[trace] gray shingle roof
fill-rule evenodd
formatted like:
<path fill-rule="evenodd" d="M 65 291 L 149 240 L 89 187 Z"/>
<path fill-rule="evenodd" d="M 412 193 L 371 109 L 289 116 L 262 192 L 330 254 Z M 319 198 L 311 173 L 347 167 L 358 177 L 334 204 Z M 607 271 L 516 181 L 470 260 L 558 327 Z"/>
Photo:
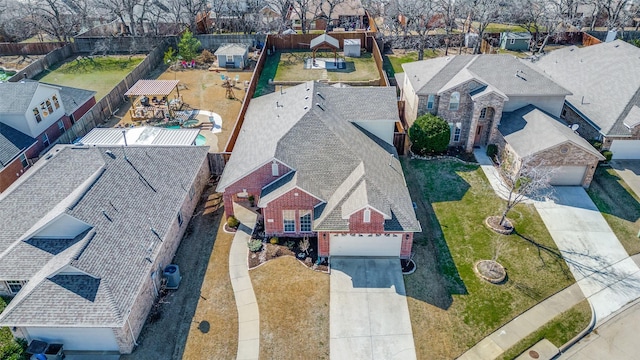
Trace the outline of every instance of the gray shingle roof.
<path fill-rule="evenodd" d="M 532 38 L 531 34 L 530 34 L 526 32 L 504 32 L 500 35 L 505 38 L 508 39 L 521 39 L 528 40 Z"/>
<path fill-rule="evenodd" d="M 248 50 L 248 46 L 246 44 L 232 43 L 222 44 L 215 52 L 214 55 L 218 56 L 221 55 L 225 56 L 228 55 L 236 55 L 241 56 L 245 54 Z"/>
<path fill-rule="evenodd" d="M 630 135 L 629 129 L 624 125 L 625 119 L 634 106 L 640 106 L 640 53 L 640 49 L 621 40 L 616 40 L 609 43 L 603 43 L 582 48 L 572 47 L 556 50 L 544 56 L 533 65 L 541 69 L 552 79 L 568 89 L 574 94 L 566 97 L 567 102 L 596 126 L 603 135 L 619 135 L 626 136 Z"/>
<path fill-rule="evenodd" d="M 61 98 L 61 100 L 64 105 L 66 113 L 70 115 L 96 95 L 96 92 L 88 90 L 82 89 L 59 85 L 52 84 L 51 86 L 55 86 L 61 89 L 59 91 Z"/>
<path fill-rule="evenodd" d="M 70 216 L 91 225 L 92 230 L 86 238 L 41 264 L 43 268 L 36 273 L 0 317 L 0 323 L 8 325 L 77 326 L 121 326 L 152 266 L 147 257 L 154 258 L 164 238 L 176 216 L 199 169 L 206 159 L 208 149 L 204 147 L 127 147 L 126 152 L 128 161 L 123 158 L 123 148 L 96 147 L 82 148 L 59 146 L 53 149 L 54 157 L 37 163 L 39 167 L 27 173 L 18 187 L 0 196 L 0 263 L 9 259 L 10 252 L 3 251 L 11 246 L 41 218 L 53 211 L 60 203 L 65 203 L 63 211 Z M 67 265 L 91 276 L 51 277 L 55 270 Z M 82 193 L 72 195 L 73 201 L 66 203 L 65 199 L 95 173 L 99 174 Z M 115 158 L 105 154 L 109 149 Z M 150 229 L 155 229 L 157 236 Z"/>
<path fill-rule="evenodd" d="M 420 95 L 436 94 L 461 84 L 472 79 L 484 84 L 491 86 L 507 96 L 515 96 L 536 95 L 541 96 L 568 95 L 570 92 L 534 69 L 527 62 L 510 55 L 459 55 L 455 56 L 438 58 L 403 64 L 402 66 L 415 91 Z"/>
<path fill-rule="evenodd" d="M 505 139 L 520 157 L 524 158 L 568 142 L 572 143 L 601 160 L 605 160 L 603 156 L 585 140 L 558 119 L 532 105 L 528 105 L 512 112 L 503 113 L 502 119 L 498 129 Z"/>
<path fill-rule="evenodd" d="M 218 189 L 222 191 L 228 186 L 275 158 L 294 169 L 296 175 L 281 184 L 289 186 L 295 179 L 295 185 L 328 203 L 321 214 L 316 214 L 315 229 L 338 230 L 347 221 L 342 218 L 341 206 L 361 183 L 366 191 L 366 202 L 380 210 L 395 214 L 404 231 L 420 231 L 420 226 L 416 219 L 399 161 L 394 157 L 395 151 L 390 145 L 380 146 L 381 141 L 351 122 L 358 121 L 394 120 L 398 118 L 397 101 L 394 88 L 337 88 L 317 83 L 309 82 L 285 90 L 284 94 L 275 93 L 252 99 L 241 131 L 230 159 L 224 170 Z"/>
<path fill-rule="evenodd" d="M 26 112 L 33 97 L 38 87 L 38 83 L 30 81 L 22 82 L 0 82 L 0 99 L 4 99 L 0 103 L 0 114 L 4 113 L 15 114 L 22 114 Z"/>
<path fill-rule="evenodd" d="M 6 166 L 14 159 L 33 144 L 37 142 L 37 140 L 7 125 L 0 123 L 0 170 Z"/>

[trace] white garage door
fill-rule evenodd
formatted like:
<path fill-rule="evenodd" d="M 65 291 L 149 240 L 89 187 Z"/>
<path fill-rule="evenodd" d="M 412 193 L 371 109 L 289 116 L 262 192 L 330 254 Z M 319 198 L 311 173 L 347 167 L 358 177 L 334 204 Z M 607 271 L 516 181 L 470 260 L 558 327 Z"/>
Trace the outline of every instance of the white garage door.
<path fill-rule="evenodd" d="M 610 150 L 613 154 L 612 159 L 640 159 L 640 140 L 614 140 L 611 145 Z"/>
<path fill-rule="evenodd" d="M 26 329 L 31 340 L 38 339 L 50 343 L 63 343 L 64 349 L 71 350 L 86 350 L 119 351 L 113 330 L 109 328 L 56 328 L 30 327 Z"/>
<path fill-rule="evenodd" d="M 550 181 L 551 185 L 562 186 L 562 185 L 567 186 L 581 185 L 587 168 L 586 166 L 561 166 L 550 169 L 551 173 L 551 177 Z"/>
<path fill-rule="evenodd" d="M 398 257 L 400 256 L 402 237 L 401 235 L 390 235 L 360 234 L 356 235 L 346 234 L 332 234 L 330 240 L 330 256 L 377 256 Z"/>

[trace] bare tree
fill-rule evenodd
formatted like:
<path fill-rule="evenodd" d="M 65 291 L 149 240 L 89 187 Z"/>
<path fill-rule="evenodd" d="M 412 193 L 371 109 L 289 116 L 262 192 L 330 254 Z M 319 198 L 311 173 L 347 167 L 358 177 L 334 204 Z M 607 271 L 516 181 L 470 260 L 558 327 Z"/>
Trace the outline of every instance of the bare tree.
<path fill-rule="evenodd" d="M 630 6 L 630 0 L 599 0 L 601 7 L 605 14 L 606 18 L 605 25 L 606 23 L 607 30 L 611 30 L 615 29 L 619 27 L 624 27 L 625 11 L 629 4 Z"/>
<path fill-rule="evenodd" d="M 395 23 L 393 30 L 397 36 L 401 36 L 404 47 L 415 47 L 418 51 L 418 60 L 424 59 L 424 50 L 428 43 L 428 37 L 429 31 L 433 29 L 433 18 L 436 13 L 436 9 L 432 0 L 397 0 L 396 7 L 388 16 L 391 23 Z"/>
<path fill-rule="evenodd" d="M 317 3 L 313 0 L 294 0 L 292 8 L 293 12 L 297 14 L 299 19 L 301 23 L 301 29 L 303 34 L 307 33 L 310 27 L 310 22 L 314 20 L 318 10 L 314 7 L 319 7 L 319 3 Z M 311 18 L 308 16 L 311 15 Z"/>
<path fill-rule="evenodd" d="M 535 163 L 529 159 L 524 159 L 520 161 L 515 161 L 509 158 L 505 155 L 499 169 L 499 173 L 503 180 L 501 183 L 507 195 L 506 203 L 500 219 L 500 225 L 504 225 L 505 220 L 509 212 L 517 205 L 530 198 L 534 198 L 548 193 L 551 187 L 550 182 L 553 173 L 553 169 L 540 162 Z"/>
<path fill-rule="evenodd" d="M 336 8 L 340 5 L 346 2 L 348 0 L 321 0 L 320 8 L 317 15 L 322 17 L 326 19 L 327 25 L 326 31 L 329 31 L 332 26 L 332 16 Z"/>
<path fill-rule="evenodd" d="M 489 24 L 496 21 L 500 18 L 500 8 L 501 0 L 462 0 L 461 5 L 468 11 L 468 16 L 472 21 L 477 23 L 476 30 L 478 36 L 478 40 L 474 47 L 474 54 L 480 53 L 480 46 L 485 33 L 485 31 Z"/>
<path fill-rule="evenodd" d="M 451 40 L 450 37 L 454 28 L 456 27 L 455 21 L 457 17 L 458 13 L 458 8 L 455 0 L 437 0 L 436 4 L 435 4 L 437 12 L 441 14 L 444 25 L 446 35 L 445 42 L 445 56 L 448 55 L 448 51 Z"/>
<path fill-rule="evenodd" d="M 206 0 L 181 0 L 183 3 L 182 9 L 183 19 L 185 23 L 189 24 L 189 27 L 192 33 L 197 34 L 198 31 L 197 26 L 197 16 L 206 10 L 208 1 Z"/>

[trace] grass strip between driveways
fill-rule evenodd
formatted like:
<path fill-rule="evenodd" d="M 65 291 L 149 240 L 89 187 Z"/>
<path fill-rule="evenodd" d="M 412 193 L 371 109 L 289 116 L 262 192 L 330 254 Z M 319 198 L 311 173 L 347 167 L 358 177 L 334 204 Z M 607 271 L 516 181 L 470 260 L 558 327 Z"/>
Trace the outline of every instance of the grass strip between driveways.
<path fill-rule="evenodd" d="M 503 354 L 499 359 L 504 360 L 509 360 L 513 359 L 540 341 L 545 338 L 557 347 L 560 347 L 572 339 L 589 326 L 591 320 L 592 312 L 588 300 L 584 300 L 557 316 L 548 323 L 533 333 L 523 339 Z"/>
<path fill-rule="evenodd" d="M 260 321 L 260 359 L 329 359 L 329 275 L 324 273 L 316 272 L 307 268 L 292 257 L 285 256 L 271 260 L 263 265 L 249 272 L 259 307 Z"/>
<path fill-rule="evenodd" d="M 635 197 L 633 192 L 613 168 L 605 167 L 598 167 L 590 187 L 587 192 L 629 255 L 640 253 L 640 240 L 637 235 L 640 228 L 640 205 L 639 200 Z"/>
<path fill-rule="evenodd" d="M 499 214 L 504 204 L 495 194 L 479 166 L 462 164 L 451 160 L 429 161 L 402 159 L 412 199 L 417 203 L 417 215 L 424 231 L 416 235 L 414 245 L 416 272 L 405 277 L 407 296 L 417 354 L 419 359 L 448 359 L 457 357 L 501 326 L 546 298 L 574 283 L 573 277 L 534 207 L 530 205 L 518 205 L 508 216 L 514 221 L 517 234 L 507 236 L 499 235 L 486 228 L 483 223 L 486 217 Z M 475 262 L 486 259 L 497 259 L 507 270 L 507 281 L 500 285 L 493 285 L 477 277 L 473 269 Z"/>
<path fill-rule="evenodd" d="M 199 359 L 203 357 L 213 359 L 226 359 L 235 358 L 238 344 L 238 317 L 235 299 L 229 273 L 229 254 L 234 235 L 223 232 L 224 221 L 221 221 L 200 292 L 207 297 L 199 299 L 194 317 L 194 321 L 191 325 L 183 356 L 184 359 Z M 198 321 L 205 320 L 211 325 L 211 330 L 205 332 L 201 331 Z"/>
<path fill-rule="evenodd" d="M 22 359 L 24 355 L 24 351 L 26 347 L 26 342 L 19 342 L 14 339 L 12 333 L 8 327 L 0 327 L 0 359 L 15 360 Z M 10 299 L 2 297 L 0 297 L 0 313 L 3 311 Z"/>

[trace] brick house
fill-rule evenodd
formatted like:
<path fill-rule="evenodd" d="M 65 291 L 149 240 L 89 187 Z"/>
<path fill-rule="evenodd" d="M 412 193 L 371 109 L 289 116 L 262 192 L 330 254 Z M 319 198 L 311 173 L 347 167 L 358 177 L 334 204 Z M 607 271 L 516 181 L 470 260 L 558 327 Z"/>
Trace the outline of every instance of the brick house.
<path fill-rule="evenodd" d="M 392 256 L 406 258 L 410 256 L 414 232 L 421 232 L 421 227 L 417 220 L 393 142 L 394 127 L 398 120 L 397 100 L 394 88 L 374 87 L 349 87 L 339 88 L 313 82 L 308 82 L 285 90 L 253 99 L 247 111 L 245 120 L 232 154 L 219 182 L 218 191 L 223 192 L 226 215 L 233 215 L 233 203 L 245 200 L 252 195 L 262 212 L 267 236 L 284 236 L 289 237 L 318 236 L 319 256 Z"/>
<path fill-rule="evenodd" d="M 0 294 L 14 297 L 0 316 L 0 326 L 8 326 L 16 337 L 64 344 L 64 350 L 89 351 L 88 355 L 104 352 L 108 354 L 131 353 L 160 287 L 163 269 L 170 263 L 190 220 L 209 176 L 206 147 L 186 146 L 162 146 L 126 147 L 126 157 L 122 147 L 56 145 L 8 190 L 0 195 Z"/>
<path fill-rule="evenodd" d="M 0 102 L 0 192 L 4 191 L 19 177 L 57 140 L 59 136 L 71 127 L 73 123 L 88 111 L 95 103 L 95 92 L 63 86 L 56 86 L 28 80 L 17 82 L 0 82 L 0 98 L 8 100 Z"/>
<path fill-rule="evenodd" d="M 593 178 L 598 162 L 605 159 L 597 150 L 559 119 L 552 116 L 531 105 L 529 105 L 512 112 L 504 114 L 496 138 L 496 144 L 505 152 L 506 158 L 511 159 L 515 165 L 513 170 L 517 171 L 521 165 L 536 167 L 541 173 L 549 176 L 551 181 L 555 185 L 580 185 L 588 188 Z"/>
<path fill-rule="evenodd" d="M 511 112 L 527 105 L 533 105 L 555 116 L 560 116 L 565 96 L 571 93 L 532 68 L 526 62 L 509 55 L 457 55 L 403 64 L 404 73 L 395 74 L 401 91 L 401 99 L 405 104 L 405 118 L 410 126 L 417 117 L 430 112 L 445 119 L 452 127 L 450 146 L 460 146 L 470 152 L 474 146 L 482 146 L 492 142 L 497 127 L 504 112 Z"/>
<path fill-rule="evenodd" d="M 580 48 L 574 46 L 551 52 L 535 63 L 547 76 L 571 91 L 572 94 L 567 96 L 561 116 L 567 123 L 580 125 L 577 132 L 586 139 L 596 139 L 601 140 L 604 148 L 612 151 L 614 159 L 640 159 L 640 71 L 640 49 L 622 40 L 616 40 L 611 42 Z"/>

